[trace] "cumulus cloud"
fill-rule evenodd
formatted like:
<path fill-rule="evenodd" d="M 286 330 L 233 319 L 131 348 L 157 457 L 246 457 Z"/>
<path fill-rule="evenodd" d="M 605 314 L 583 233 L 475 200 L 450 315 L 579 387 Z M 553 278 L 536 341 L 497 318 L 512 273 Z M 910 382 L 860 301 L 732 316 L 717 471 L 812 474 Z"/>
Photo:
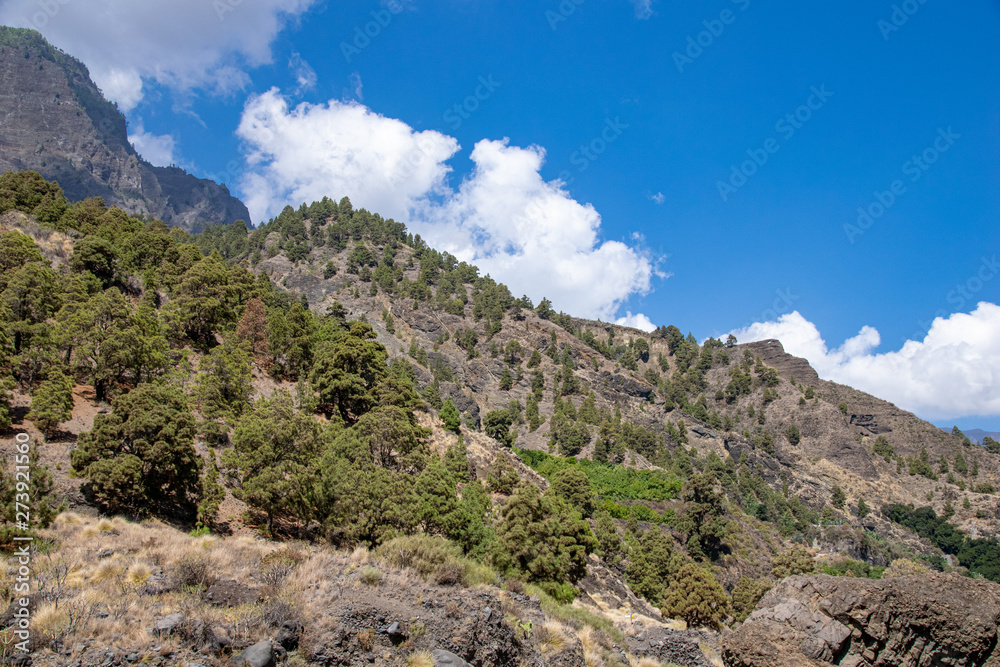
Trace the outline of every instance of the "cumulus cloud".
<path fill-rule="evenodd" d="M 816 326 L 796 311 L 782 316 L 776 321 L 760 323 L 732 332 L 742 343 L 777 337 L 789 353 L 806 358 L 823 378 L 846 384 L 888 400 L 927 419 L 1000 415 L 1000 305 L 982 301 L 972 313 L 956 313 L 946 318 L 937 318 L 922 341 L 909 340 L 897 351 L 874 353 L 881 341 L 878 331 L 868 325 L 835 349 L 829 348 Z"/>
<path fill-rule="evenodd" d="M 156 166 L 169 166 L 175 162 L 175 141 L 172 135 L 156 135 L 145 131 L 140 124 L 134 132 L 129 132 L 129 140 L 140 155 L 148 162 Z"/>
<path fill-rule="evenodd" d="M 665 197 L 661 191 L 649 196 L 652 201 L 658 205 L 662 205 L 665 201 Z"/>
<path fill-rule="evenodd" d="M 307 203 L 328 196 L 349 196 L 355 204 L 400 220 L 406 220 L 411 209 L 429 196 L 447 191 L 446 178 L 451 169 L 444 163 L 459 150 L 458 140 L 435 131 L 417 132 L 401 121 L 377 114 L 358 103 L 333 100 L 324 105 L 303 103 L 292 109 L 276 88 L 248 100 L 236 133 L 248 146 L 248 170 L 240 184 L 244 199 L 255 220 L 265 220 L 276 215 L 287 204 Z"/>
<path fill-rule="evenodd" d="M 85 2 L 22 0 L 5 0 L 0 6 L 0 24 L 38 29 L 51 42 L 86 63 L 97 85 L 125 111 L 132 109 L 143 97 L 143 79 L 151 80 L 183 92 L 199 88 L 224 94 L 243 90 L 250 81 L 246 69 L 272 62 L 270 43 L 289 20 L 307 10 L 317 0 L 212 0 L 145 0 L 89 0 Z"/>
<path fill-rule="evenodd" d="M 630 327 L 642 330 L 642 331 L 651 332 L 657 328 L 645 314 L 639 313 L 633 315 L 630 311 L 626 311 L 625 317 L 618 318 L 615 322 L 618 325 Z"/>
<path fill-rule="evenodd" d="M 507 140 L 478 141 L 470 156 L 475 168 L 454 191 L 447 181 L 452 168 L 446 162 L 460 150 L 456 139 L 435 131 L 416 131 L 401 121 L 380 115 L 358 103 L 332 100 L 324 105 L 301 104 L 292 109 L 276 88 L 249 101 L 236 134 L 249 146 L 248 169 L 240 188 L 255 220 L 274 216 L 285 205 L 348 195 L 353 203 L 404 222 L 434 246 L 475 264 L 518 294 L 525 294 L 535 300 L 548 296 L 557 308 L 582 316 L 612 319 L 629 295 L 648 293 L 654 270 L 652 261 L 642 251 L 618 241 L 601 241 L 598 234 L 602 218 L 592 206 L 575 201 L 559 181 L 546 182 L 540 175 L 545 153 L 541 147 L 512 147 Z"/>

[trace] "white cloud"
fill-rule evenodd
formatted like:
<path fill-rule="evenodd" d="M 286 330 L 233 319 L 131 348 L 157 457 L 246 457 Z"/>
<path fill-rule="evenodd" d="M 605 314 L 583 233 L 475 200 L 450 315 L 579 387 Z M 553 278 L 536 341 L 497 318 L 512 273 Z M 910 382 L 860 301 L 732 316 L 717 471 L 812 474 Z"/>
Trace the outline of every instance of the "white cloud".
<path fill-rule="evenodd" d="M 662 192 L 658 192 L 649 197 L 655 204 L 662 205 L 665 201 L 665 197 Z"/>
<path fill-rule="evenodd" d="M 292 54 L 288 64 L 296 78 L 298 87 L 296 92 L 301 93 L 315 88 L 318 78 L 314 69 L 297 52 Z"/>
<path fill-rule="evenodd" d="M 143 98 L 143 79 L 153 80 L 182 92 L 200 89 L 226 94 L 242 90 L 250 81 L 245 69 L 272 62 L 270 43 L 289 20 L 307 10 L 317 0 L 212 0 L 94 0 L 70 2 L 63 0 L 41 3 L 36 0 L 5 0 L 0 7 L 0 24 L 38 29 L 49 41 L 85 63 L 98 86 L 125 111 L 132 109 Z"/>
<path fill-rule="evenodd" d="M 135 132 L 130 132 L 129 140 L 141 156 L 150 163 L 156 166 L 169 166 L 175 162 L 175 141 L 172 135 L 157 135 L 145 132 L 140 123 Z"/>
<path fill-rule="evenodd" d="M 776 322 L 757 323 L 732 333 L 742 342 L 775 338 L 780 339 L 788 353 L 808 359 L 821 377 L 854 387 L 890 401 L 927 419 L 1000 415 L 1000 306 L 982 301 L 975 311 L 935 319 L 923 341 L 908 340 L 897 352 L 873 353 L 880 343 L 879 332 L 868 325 L 836 349 L 829 349 L 815 325 L 797 312 L 781 316 Z"/>
<path fill-rule="evenodd" d="M 354 204 L 404 222 L 434 246 L 472 263 L 507 285 L 515 295 L 528 294 L 534 301 L 548 296 L 557 308 L 581 316 L 611 319 L 630 295 L 648 293 L 655 268 L 644 253 L 619 241 L 600 241 L 598 233 L 602 219 L 593 207 L 575 201 L 558 181 L 545 182 L 540 175 L 545 151 L 537 146 L 523 148 L 510 146 L 507 140 L 478 142 L 470 156 L 476 167 L 455 191 L 447 183 L 451 167 L 446 164 L 460 149 L 456 139 L 432 130 L 417 132 L 401 121 L 378 115 L 359 103 L 332 100 L 325 105 L 300 104 L 292 110 L 276 89 L 249 100 L 237 133 L 249 148 L 249 168 L 240 188 L 255 220 L 269 219 L 286 205 L 348 195 Z"/>
<path fill-rule="evenodd" d="M 404 220 L 412 208 L 430 194 L 446 191 L 445 180 L 450 168 L 443 163 L 459 150 L 456 139 L 434 131 L 417 132 L 401 121 L 382 116 L 357 103 L 332 100 L 325 105 L 300 104 L 292 110 L 276 88 L 247 101 L 237 134 L 249 146 L 248 169 L 240 188 L 255 220 L 265 220 L 276 215 L 287 204 L 307 203 L 328 196 L 349 196 L 358 208 L 362 206 L 388 217 Z"/>
<path fill-rule="evenodd" d="M 626 311 L 626 316 L 618 319 L 614 322 L 619 325 L 635 328 L 647 332 L 651 332 L 657 328 L 645 314 L 639 313 L 633 315 L 630 311 Z"/>
<path fill-rule="evenodd" d="M 646 20 L 652 17 L 654 13 L 652 7 L 654 0 L 629 0 L 634 6 L 636 19 Z"/>

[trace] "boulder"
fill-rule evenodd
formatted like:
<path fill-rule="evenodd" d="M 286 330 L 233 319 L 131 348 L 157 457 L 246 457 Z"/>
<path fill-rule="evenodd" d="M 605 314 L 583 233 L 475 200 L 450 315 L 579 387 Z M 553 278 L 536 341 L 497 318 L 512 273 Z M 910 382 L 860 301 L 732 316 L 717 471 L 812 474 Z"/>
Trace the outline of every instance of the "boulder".
<path fill-rule="evenodd" d="M 166 636 L 174 634 L 185 620 L 184 613 L 173 613 L 157 621 L 151 631 L 151 634 L 158 636 Z"/>
<path fill-rule="evenodd" d="M 269 640 L 265 640 L 243 650 L 240 654 L 237 665 L 248 667 L 275 667 L 275 657 L 273 647 Z"/>
<path fill-rule="evenodd" d="M 433 662 L 435 667 L 471 667 L 471 665 L 460 657 L 448 651 L 441 649 L 437 649 L 431 652 Z"/>
<path fill-rule="evenodd" d="M 287 620 L 282 624 L 275 641 L 287 651 L 293 651 L 298 648 L 299 640 L 304 626 L 299 621 L 293 620 Z"/>
<path fill-rule="evenodd" d="M 833 664 L 854 667 L 873 667 L 877 665 L 906 665 L 912 667 L 1000 664 L 1000 651 L 995 651 L 1000 635 L 996 624 L 1000 623 L 1000 586 L 986 581 L 935 573 L 926 575 L 875 580 L 820 575 L 788 577 L 768 593 L 741 627 L 721 639 L 723 660 L 727 667 L 800 667 Z"/>

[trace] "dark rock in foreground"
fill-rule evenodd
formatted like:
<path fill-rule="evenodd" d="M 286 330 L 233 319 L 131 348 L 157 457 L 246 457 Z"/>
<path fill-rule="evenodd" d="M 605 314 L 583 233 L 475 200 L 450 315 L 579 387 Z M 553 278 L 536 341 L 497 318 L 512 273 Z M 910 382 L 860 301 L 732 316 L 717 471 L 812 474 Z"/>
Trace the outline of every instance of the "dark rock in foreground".
<path fill-rule="evenodd" d="M 988 582 L 949 575 L 933 574 L 880 580 L 872 580 L 820 575 L 790 577 L 770 591 L 740 628 L 722 639 L 723 660 L 728 667 L 783 667 L 834 664 L 844 667 L 872 667 L 884 665 L 906 665 L 910 667 L 929 667 L 938 665 L 987 666 L 1000 665 L 997 624 L 1000 620 L 1000 587 Z"/>

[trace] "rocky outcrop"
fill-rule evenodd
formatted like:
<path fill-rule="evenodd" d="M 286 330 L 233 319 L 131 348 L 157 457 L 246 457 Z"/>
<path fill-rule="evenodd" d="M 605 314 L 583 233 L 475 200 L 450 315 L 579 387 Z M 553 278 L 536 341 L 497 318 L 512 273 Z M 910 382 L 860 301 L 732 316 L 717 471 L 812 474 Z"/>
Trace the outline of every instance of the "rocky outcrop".
<path fill-rule="evenodd" d="M 766 595 L 742 627 L 722 639 L 723 659 L 727 667 L 783 667 L 832 664 L 848 667 L 961 665 L 967 667 L 1000 665 L 997 624 L 1000 620 L 1000 587 L 988 582 L 950 575 L 936 574 L 876 580 L 824 576 L 799 576 L 787 578 Z"/>
<path fill-rule="evenodd" d="M 796 381 L 807 386 L 815 386 L 820 380 L 819 376 L 806 359 L 786 353 L 781 342 L 774 339 L 770 339 L 746 344 L 745 346 L 762 359 L 763 363 L 776 369 L 784 377 L 788 379 L 794 377 Z"/>
<path fill-rule="evenodd" d="M 855 425 L 865 429 L 869 432 L 873 434 L 887 433 L 893 431 L 890 427 L 879 424 L 876 416 L 871 414 L 861 415 L 852 414 L 850 418 L 850 425 Z"/>
<path fill-rule="evenodd" d="M 115 105 L 104 99 L 83 63 L 51 46 L 35 31 L 0 27 L 0 171 L 36 170 L 47 179 L 57 181 L 71 202 L 97 196 L 135 216 L 152 216 L 174 226 L 196 231 L 211 223 L 231 223 L 238 219 L 251 223 L 247 206 L 231 195 L 224 185 L 195 177 L 176 167 L 156 167 L 143 160 L 128 141 L 126 121 Z"/>

